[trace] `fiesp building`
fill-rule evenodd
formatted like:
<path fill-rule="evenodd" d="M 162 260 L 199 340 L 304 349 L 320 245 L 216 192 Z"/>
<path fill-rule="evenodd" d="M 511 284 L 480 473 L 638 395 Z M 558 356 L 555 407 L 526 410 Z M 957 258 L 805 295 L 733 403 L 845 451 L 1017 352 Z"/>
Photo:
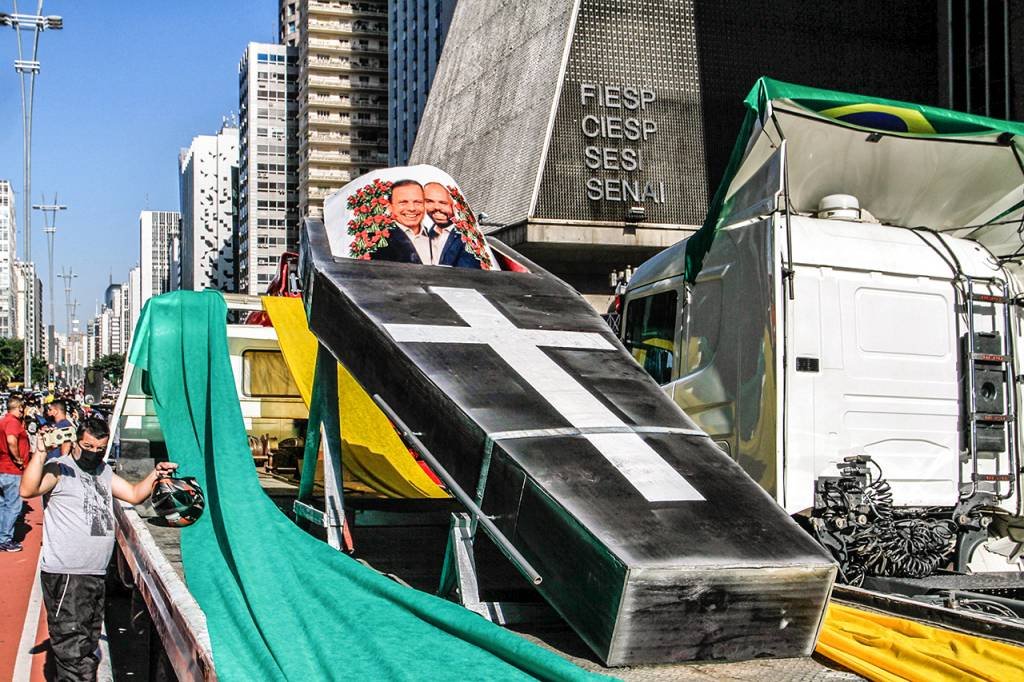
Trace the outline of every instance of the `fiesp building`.
<path fill-rule="evenodd" d="M 475 209 L 486 214 L 485 229 L 575 286 L 599 309 L 606 309 L 611 292 L 608 273 L 634 266 L 687 235 L 703 222 L 710 196 L 724 172 L 744 109 L 737 103 L 761 74 L 822 87 L 945 106 L 998 115 L 1013 78 L 1010 66 L 1018 59 L 1011 44 L 1007 60 L 997 38 L 1006 35 L 1018 12 L 992 14 L 986 45 L 970 39 L 970 49 L 989 56 L 988 88 L 978 87 L 985 70 L 965 71 L 961 53 L 968 48 L 967 17 L 931 0 L 891 3 L 881 12 L 876 2 L 862 0 L 811 7 L 795 0 L 756 1 L 664 0 L 522 0 L 517 2 L 457 4 L 409 163 L 438 165 L 457 179 Z M 963 100 L 964 93 L 988 93 L 983 101 Z"/>

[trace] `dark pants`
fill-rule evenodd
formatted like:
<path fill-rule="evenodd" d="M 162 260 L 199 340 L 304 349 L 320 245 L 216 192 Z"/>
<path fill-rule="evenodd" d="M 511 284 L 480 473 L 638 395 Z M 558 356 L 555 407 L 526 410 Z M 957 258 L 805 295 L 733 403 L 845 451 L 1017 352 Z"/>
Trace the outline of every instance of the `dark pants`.
<path fill-rule="evenodd" d="M 55 679 L 59 682 L 94 682 L 99 661 L 95 653 L 100 639 L 105 599 L 105 576 L 40 573 L 44 602 L 46 609 L 52 660 L 54 664 Z"/>

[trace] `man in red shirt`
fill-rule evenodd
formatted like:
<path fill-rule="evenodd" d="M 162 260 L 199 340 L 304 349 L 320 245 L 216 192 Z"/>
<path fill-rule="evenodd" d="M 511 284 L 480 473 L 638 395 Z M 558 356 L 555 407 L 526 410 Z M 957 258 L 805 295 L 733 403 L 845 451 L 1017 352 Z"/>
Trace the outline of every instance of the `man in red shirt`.
<path fill-rule="evenodd" d="M 14 528 L 22 509 L 22 502 L 19 492 L 22 472 L 30 451 L 27 433 L 22 422 L 25 408 L 24 401 L 16 396 L 8 400 L 7 412 L 0 421 L 0 552 L 17 552 L 22 550 L 21 544 L 14 541 Z"/>

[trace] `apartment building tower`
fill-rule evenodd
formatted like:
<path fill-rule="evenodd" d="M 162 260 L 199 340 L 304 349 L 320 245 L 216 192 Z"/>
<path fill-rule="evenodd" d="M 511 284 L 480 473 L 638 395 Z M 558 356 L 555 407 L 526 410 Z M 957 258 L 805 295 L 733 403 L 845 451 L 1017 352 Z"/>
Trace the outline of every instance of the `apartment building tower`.
<path fill-rule="evenodd" d="M 239 64 L 239 176 L 237 232 L 235 240 L 238 292 L 253 294 L 263 293 L 275 274 L 280 255 L 286 250 L 297 250 L 299 224 L 298 201 L 298 130 L 297 107 L 298 49 L 282 45 L 249 43 Z"/>
<path fill-rule="evenodd" d="M 141 290 L 142 277 L 141 276 L 141 267 L 137 265 L 129 271 L 128 278 L 125 283 L 126 294 L 125 298 L 127 307 L 127 321 L 128 341 L 130 342 L 136 325 L 141 316 L 142 301 Z"/>
<path fill-rule="evenodd" d="M 179 183 L 181 212 L 180 249 L 180 289 L 199 290 L 211 288 L 223 291 L 233 291 L 235 287 L 235 251 L 234 240 L 237 198 L 239 129 L 226 122 L 216 135 L 202 135 L 194 137 L 189 148 L 181 150 L 179 157 Z"/>
<path fill-rule="evenodd" d="M 110 283 L 105 291 L 104 302 L 100 318 L 106 329 L 106 337 L 108 341 L 108 347 L 107 352 L 117 354 L 126 352 L 126 340 L 124 332 L 125 322 L 124 314 L 125 292 L 121 283 Z"/>
<path fill-rule="evenodd" d="M 357 2 L 338 0 L 281 0 L 279 19 L 280 43 L 298 48 L 299 70 L 299 216 L 321 217 L 324 198 L 359 175 L 387 164 L 387 125 L 388 24 L 386 0 L 364 0 Z"/>
<path fill-rule="evenodd" d="M 180 237 L 181 221 L 181 214 L 175 211 L 141 211 L 139 219 L 140 235 L 139 294 L 140 306 L 153 296 L 159 295 L 172 290 L 172 263 L 179 258 L 173 252 Z"/>
<path fill-rule="evenodd" d="M 11 188 L 10 181 L 0 179 L 0 337 L 9 338 L 15 336 L 17 325 L 16 317 L 17 305 L 15 298 L 16 265 L 17 255 L 16 249 L 17 245 L 15 210 L 15 195 Z"/>
<path fill-rule="evenodd" d="M 407 165 L 419 124 L 437 68 L 457 0 L 393 0 L 389 2 L 388 147 L 388 166 Z"/>
<path fill-rule="evenodd" d="M 16 324 L 15 337 L 22 339 L 30 346 L 32 356 L 44 356 L 44 335 L 42 313 L 42 297 L 43 293 L 42 284 L 36 273 L 35 264 L 31 262 L 15 261 Z"/>

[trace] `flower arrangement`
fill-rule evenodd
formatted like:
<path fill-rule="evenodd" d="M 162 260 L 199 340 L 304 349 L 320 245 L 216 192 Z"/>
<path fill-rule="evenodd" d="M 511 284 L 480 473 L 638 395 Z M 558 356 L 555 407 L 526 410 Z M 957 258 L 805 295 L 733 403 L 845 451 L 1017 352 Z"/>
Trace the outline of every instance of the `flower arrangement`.
<path fill-rule="evenodd" d="M 453 200 L 454 215 L 452 221 L 453 227 L 459 234 L 466 248 L 480 263 L 482 269 L 486 270 L 495 269 L 485 243 L 484 238 L 477 226 L 476 218 L 458 188 L 451 184 L 447 189 Z"/>
<path fill-rule="evenodd" d="M 347 208 L 353 212 L 347 226 L 347 232 L 352 238 L 349 249 L 351 257 L 363 260 L 371 260 L 371 254 L 378 249 L 387 246 L 391 231 L 395 224 L 393 219 L 388 212 L 388 204 L 392 182 L 376 179 L 348 197 Z"/>

